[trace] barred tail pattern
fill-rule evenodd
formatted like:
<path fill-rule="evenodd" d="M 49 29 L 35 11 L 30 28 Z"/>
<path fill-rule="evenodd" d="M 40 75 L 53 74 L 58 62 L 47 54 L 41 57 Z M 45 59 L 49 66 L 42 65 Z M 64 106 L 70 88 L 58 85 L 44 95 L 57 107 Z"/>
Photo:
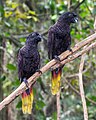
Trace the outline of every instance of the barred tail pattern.
<path fill-rule="evenodd" d="M 62 70 L 62 68 L 58 68 L 52 71 L 52 84 L 51 91 L 53 95 L 56 95 L 57 93 L 60 89 L 60 82 Z"/>
<path fill-rule="evenodd" d="M 34 95 L 33 96 L 33 92 L 32 88 L 27 89 L 25 92 L 22 93 L 22 110 L 24 114 L 31 114 L 32 107 Z"/>

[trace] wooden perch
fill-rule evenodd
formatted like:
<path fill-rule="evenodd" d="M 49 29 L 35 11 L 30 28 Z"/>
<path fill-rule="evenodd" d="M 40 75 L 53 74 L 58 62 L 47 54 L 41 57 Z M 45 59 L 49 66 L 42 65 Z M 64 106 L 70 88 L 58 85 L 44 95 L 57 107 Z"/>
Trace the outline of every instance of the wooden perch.
<path fill-rule="evenodd" d="M 90 45 L 85 49 L 73 55 L 71 56 L 73 57 L 70 57 L 62 61 L 61 62 L 62 66 L 63 65 L 77 58 L 87 52 L 91 49 L 95 47 L 96 47 L 96 42 L 94 42 L 94 43 Z M 54 69 L 60 66 L 60 64 L 56 64 L 55 66 L 54 64 Z"/>
<path fill-rule="evenodd" d="M 81 51 L 77 53 L 76 52 L 73 56 L 73 53 L 77 51 L 94 40 L 96 39 L 96 33 L 88 37 L 84 40 L 75 45 L 74 49 L 73 47 L 72 50 L 74 52 L 67 51 L 63 53 L 59 56 L 62 64 L 63 64 L 67 63 L 76 58 L 85 53 L 94 47 L 96 47 L 96 42 L 90 45 L 85 49 L 84 49 Z M 11 102 L 24 91 L 25 91 L 26 88 L 27 90 L 25 83 L 21 83 L 21 85 L 7 97 L 0 103 L 0 110 L 1 110 L 7 105 Z M 59 64 L 58 65 L 54 59 L 52 60 L 39 70 L 43 71 L 41 72 L 43 73 L 47 71 L 52 67 L 55 65 L 56 65 L 55 67 L 61 66 Z M 36 79 L 42 75 L 38 72 L 35 73 L 35 74 L 31 76 L 28 80 L 29 87 L 36 82 Z M 71 55 L 72 53 L 72 57 L 69 59 L 70 58 L 64 59 L 68 56 Z"/>
<path fill-rule="evenodd" d="M 88 120 L 88 115 L 86 102 L 84 90 L 83 83 L 83 78 L 82 74 L 84 66 L 84 62 L 86 53 L 81 56 L 81 60 L 79 70 L 79 85 L 81 98 L 83 107 L 84 115 L 84 120 Z M 85 48 L 86 50 L 86 45 Z"/>
<path fill-rule="evenodd" d="M 57 103 L 57 120 L 60 120 L 60 112 L 61 108 L 60 103 L 60 91 L 59 91 L 56 96 L 57 101 L 56 99 Z"/>

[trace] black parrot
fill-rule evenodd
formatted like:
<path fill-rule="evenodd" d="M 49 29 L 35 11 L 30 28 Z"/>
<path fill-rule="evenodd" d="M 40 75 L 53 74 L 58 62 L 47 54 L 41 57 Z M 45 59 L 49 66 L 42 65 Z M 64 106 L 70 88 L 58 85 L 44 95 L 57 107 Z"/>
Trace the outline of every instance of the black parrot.
<path fill-rule="evenodd" d="M 48 56 L 50 60 L 55 58 L 55 59 L 59 60 L 58 55 L 59 55 L 63 52 L 67 50 L 72 50 L 70 49 L 71 41 L 70 28 L 70 24 L 73 23 L 74 23 L 78 21 L 78 17 L 77 17 L 76 13 L 72 12 L 66 12 L 62 14 L 54 25 L 50 27 L 50 28 L 48 32 Z M 51 90 L 53 95 L 57 94 L 58 90 L 59 92 L 60 86 L 60 81 L 62 69 L 63 65 L 62 67 L 60 67 L 52 71 L 52 86 Z"/>
<path fill-rule="evenodd" d="M 37 46 L 39 44 L 37 43 L 41 41 L 41 36 L 36 32 L 34 32 L 32 33 L 27 37 L 25 45 L 19 50 L 18 59 L 18 71 L 19 79 L 21 82 L 25 82 L 25 83 L 28 88 L 28 84 L 27 79 L 31 76 L 36 72 L 37 69 L 38 71 L 40 64 L 40 57 Z M 31 87 L 27 89 L 23 94 L 22 92 L 22 110 L 25 115 L 26 113 L 31 114 L 32 105 L 33 101 L 33 96 L 32 85 Z"/>

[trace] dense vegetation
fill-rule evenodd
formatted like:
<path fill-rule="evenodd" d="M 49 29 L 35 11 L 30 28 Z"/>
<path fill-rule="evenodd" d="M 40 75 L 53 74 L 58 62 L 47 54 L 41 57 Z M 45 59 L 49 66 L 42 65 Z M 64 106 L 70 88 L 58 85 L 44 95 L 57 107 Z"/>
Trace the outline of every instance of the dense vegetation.
<path fill-rule="evenodd" d="M 38 0 L 16 0 L 18 1 L 10 0 L 0 0 L 0 102 L 20 85 L 18 78 L 17 69 L 17 57 L 18 51 L 24 44 L 27 35 L 33 31 L 37 31 L 43 35 L 43 42 L 39 44 L 39 50 L 41 57 L 41 66 L 45 65 L 49 61 L 47 55 L 47 32 L 50 26 L 54 24 L 58 18 L 60 14 L 64 12 L 69 10 L 74 11 L 78 14 L 79 20 L 77 24 L 71 26 L 72 46 L 73 46 L 78 42 L 82 40 L 94 32 L 94 27 L 93 29 L 95 14 L 96 16 L 96 4 L 95 0 L 91 1 L 91 0 Z M 53 97 L 50 90 L 51 78 L 50 71 L 48 71 L 39 78 L 37 82 L 34 86 L 34 92 L 35 96 L 34 101 L 32 115 L 23 115 L 21 109 L 21 101 L 20 97 L 14 100 L 10 105 L 3 109 L 0 113 L 0 120 L 52 120 L 56 120 L 56 99 L 54 95 Z M 83 110 L 81 100 L 79 96 L 76 91 L 79 91 L 78 82 L 78 77 L 76 74 L 78 73 L 80 61 L 80 58 L 77 59 L 65 65 L 63 70 L 61 90 L 61 95 L 60 99 L 61 103 L 61 120 L 83 120 Z M 92 49 L 89 53 L 86 54 L 83 78 L 84 85 L 85 91 L 86 96 L 92 100 L 92 102 L 87 100 L 87 104 L 89 117 L 89 120 L 95 120 L 96 118 L 96 89 L 96 49 Z M 93 103 L 94 100 L 94 105 Z"/>

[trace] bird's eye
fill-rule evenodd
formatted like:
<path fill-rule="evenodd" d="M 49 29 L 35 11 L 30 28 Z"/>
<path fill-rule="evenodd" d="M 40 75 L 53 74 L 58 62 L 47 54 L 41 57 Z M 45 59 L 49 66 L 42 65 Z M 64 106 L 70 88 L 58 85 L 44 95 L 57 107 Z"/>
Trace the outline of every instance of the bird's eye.
<path fill-rule="evenodd" d="M 32 36 L 35 36 L 37 34 L 33 33 Z"/>
<path fill-rule="evenodd" d="M 73 12 L 73 16 L 76 17 L 77 15 L 77 14 Z"/>
<path fill-rule="evenodd" d="M 34 32 L 32 36 L 38 36 L 39 35 L 36 31 L 35 34 Z"/>
<path fill-rule="evenodd" d="M 71 12 L 68 16 L 71 17 L 72 16 Z"/>
<path fill-rule="evenodd" d="M 36 33 L 37 36 L 40 34 Z"/>

